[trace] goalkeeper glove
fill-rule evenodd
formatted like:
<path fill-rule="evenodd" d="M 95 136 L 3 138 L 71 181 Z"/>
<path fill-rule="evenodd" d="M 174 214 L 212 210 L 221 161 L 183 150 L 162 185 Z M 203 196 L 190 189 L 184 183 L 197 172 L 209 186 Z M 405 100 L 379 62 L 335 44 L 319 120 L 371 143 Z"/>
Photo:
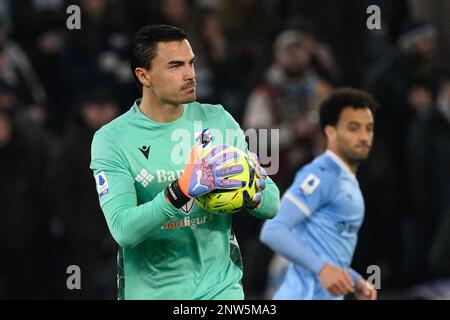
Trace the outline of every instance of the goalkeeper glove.
<path fill-rule="evenodd" d="M 236 189 L 245 185 L 245 181 L 229 179 L 229 176 L 243 172 L 243 167 L 239 164 L 233 164 L 239 156 L 237 151 L 228 150 L 231 146 L 224 145 L 220 145 L 207 150 L 198 145 L 194 145 L 191 150 L 183 174 L 166 188 L 165 194 L 168 201 L 177 208 L 181 207 L 193 197 L 198 197 L 217 189 Z M 205 151 L 206 155 L 202 156 Z"/>
<path fill-rule="evenodd" d="M 256 184 L 257 192 L 251 199 L 247 192 L 244 193 L 245 208 L 246 207 L 253 210 L 259 207 L 262 199 L 262 192 L 265 188 L 265 179 L 267 178 L 267 174 L 265 170 L 261 165 L 258 156 L 254 153 L 250 151 L 248 158 L 250 166 L 254 171 L 256 178 Z"/>

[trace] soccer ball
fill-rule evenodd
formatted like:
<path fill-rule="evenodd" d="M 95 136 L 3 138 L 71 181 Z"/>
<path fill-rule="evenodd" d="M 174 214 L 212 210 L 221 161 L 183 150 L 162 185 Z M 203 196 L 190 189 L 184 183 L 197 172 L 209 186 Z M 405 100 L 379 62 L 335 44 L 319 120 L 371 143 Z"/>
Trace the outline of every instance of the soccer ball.
<path fill-rule="evenodd" d="M 238 189 L 228 190 L 218 189 L 199 197 L 195 198 L 196 201 L 204 210 L 215 213 L 235 213 L 241 210 L 245 204 L 246 199 L 252 199 L 257 191 L 255 170 L 249 165 L 248 155 L 241 150 L 235 147 L 230 147 L 224 152 L 237 152 L 239 157 L 231 164 L 240 164 L 243 168 L 243 172 L 230 176 L 229 179 L 235 179 L 247 182 L 244 186 Z"/>

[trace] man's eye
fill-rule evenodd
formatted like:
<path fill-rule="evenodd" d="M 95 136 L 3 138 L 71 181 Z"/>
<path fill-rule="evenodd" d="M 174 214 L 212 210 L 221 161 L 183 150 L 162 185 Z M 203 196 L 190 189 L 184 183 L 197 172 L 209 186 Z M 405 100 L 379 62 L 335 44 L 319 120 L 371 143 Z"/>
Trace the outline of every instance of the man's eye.
<path fill-rule="evenodd" d="M 181 65 L 173 65 L 169 68 L 174 69 L 179 68 Z"/>

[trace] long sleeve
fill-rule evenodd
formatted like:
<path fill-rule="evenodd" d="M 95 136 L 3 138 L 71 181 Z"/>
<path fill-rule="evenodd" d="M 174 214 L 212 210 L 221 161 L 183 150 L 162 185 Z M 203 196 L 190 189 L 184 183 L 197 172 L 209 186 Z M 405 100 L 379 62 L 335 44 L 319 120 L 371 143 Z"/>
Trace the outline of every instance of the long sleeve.
<path fill-rule="evenodd" d="M 305 214 L 299 211 L 299 210 L 288 198 L 284 197 L 282 198 L 280 206 L 280 210 L 276 218 L 265 222 L 261 231 L 260 240 L 276 252 L 282 255 L 294 263 L 302 266 L 316 273 L 318 273 L 326 262 L 325 258 L 318 255 L 305 245 L 294 233 L 294 227 L 304 222 L 305 218 Z"/>
<path fill-rule="evenodd" d="M 153 200 L 138 206 L 134 180 L 126 166 L 126 160 L 122 157 L 120 152 L 111 140 L 104 134 L 96 134 L 94 137 L 91 150 L 92 158 L 91 165 L 95 178 L 99 200 L 101 206 L 109 229 L 114 239 L 123 247 L 134 247 L 145 239 L 151 231 L 156 229 L 174 217 L 178 210 L 166 201 L 164 194 L 161 191 Z"/>
<path fill-rule="evenodd" d="M 300 225 L 304 223 L 308 216 L 314 214 L 313 210 L 321 203 L 321 199 L 326 191 L 320 188 L 315 199 L 306 204 L 300 200 L 292 193 L 292 189 L 286 192 L 281 201 L 280 209 L 277 215 L 274 219 L 265 222 L 260 234 L 260 240 L 276 252 L 282 255 L 295 264 L 302 266 L 318 274 L 326 262 L 332 264 L 324 257 L 318 254 L 308 247 L 298 236 L 294 230 L 298 229 Z M 362 276 L 349 267 L 347 270 L 354 281 L 360 280 Z"/>
<path fill-rule="evenodd" d="M 266 187 L 263 192 L 262 199 L 261 203 L 257 209 L 253 210 L 246 210 L 255 217 L 261 219 L 271 219 L 275 217 L 280 208 L 280 195 L 279 190 L 275 183 L 268 177 L 266 180 Z"/>
<path fill-rule="evenodd" d="M 131 193 L 122 194 L 116 197 L 102 207 L 110 232 L 117 243 L 123 247 L 134 247 L 147 238 L 149 233 L 161 227 L 164 223 L 169 221 L 175 215 L 178 210 L 166 201 L 164 194 L 161 191 L 153 200 L 144 204 L 136 206 L 136 197 Z"/>

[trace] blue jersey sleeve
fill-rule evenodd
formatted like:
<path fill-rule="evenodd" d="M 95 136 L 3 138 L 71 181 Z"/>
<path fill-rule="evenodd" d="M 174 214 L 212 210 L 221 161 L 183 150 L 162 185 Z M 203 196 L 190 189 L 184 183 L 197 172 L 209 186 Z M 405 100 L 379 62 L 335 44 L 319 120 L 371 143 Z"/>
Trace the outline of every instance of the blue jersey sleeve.
<path fill-rule="evenodd" d="M 315 210 L 325 203 L 329 197 L 330 190 L 329 183 L 332 182 L 325 172 L 315 170 L 311 166 L 307 166 L 297 174 L 294 183 L 283 196 L 281 200 L 280 211 L 274 219 L 265 222 L 261 231 L 260 240 L 267 245 L 273 250 L 284 256 L 289 260 L 318 274 L 326 262 L 325 258 L 317 254 L 308 247 L 295 235 L 294 230 L 302 224 L 306 218 L 310 216 Z"/>
<path fill-rule="evenodd" d="M 329 172 L 313 165 L 309 165 L 297 173 L 294 181 L 290 188 L 285 193 L 284 197 L 293 204 L 296 209 L 305 216 L 308 217 L 315 211 L 329 201 L 332 196 L 332 187 L 334 183 L 335 176 Z"/>
<path fill-rule="evenodd" d="M 294 234 L 293 229 L 302 223 L 305 218 L 304 214 L 299 214 L 297 208 L 285 197 L 283 197 L 280 206 L 280 210 L 276 217 L 271 220 L 267 220 L 264 224 L 260 234 L 260 240 L 274 251 L 285 257 L 290 261 L 306 268 L 318 274 L 326 261 L 325 259 L 314 252 L 308 247 Z"/>

